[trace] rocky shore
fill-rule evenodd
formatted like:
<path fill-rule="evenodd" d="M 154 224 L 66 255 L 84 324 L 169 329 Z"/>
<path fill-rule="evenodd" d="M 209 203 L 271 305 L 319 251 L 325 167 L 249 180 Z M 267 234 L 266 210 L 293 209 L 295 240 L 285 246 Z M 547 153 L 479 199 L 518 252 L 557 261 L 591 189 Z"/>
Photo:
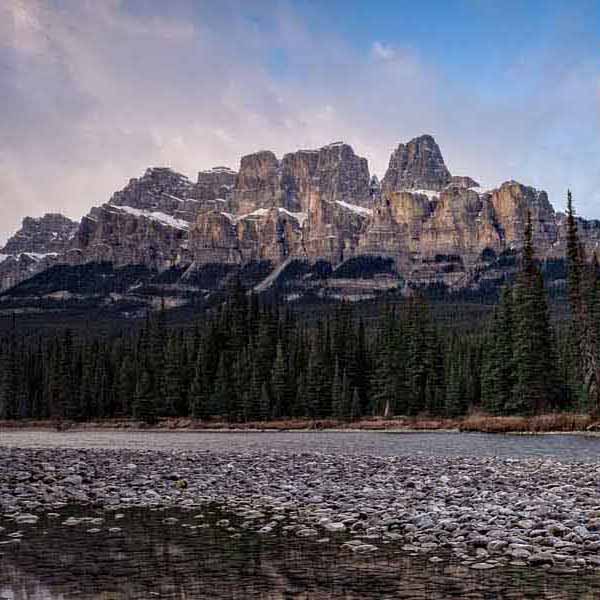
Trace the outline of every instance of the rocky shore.
<path fill-rule="evenodd" d="M 453 559 L 473 569 L 490 569 L 504 565 L 529 565 L 562 573 L 600 569 L 600 465 L 544 459 L 523 459 L 482 457 L 394 456 L 277 451 L 257 448 L 211 451 L 58 448 L 48 449 L 0 447 L 0 461 L 0 545 L 17 544 L 43 513 L 56 513 L 66 504 L 91 505 L 119 512 L 133 506 L 189 507 L 201 527 L 203 507 L 221 505 L 227 517 L 216 523 L 235 536 L 251 530 L 266 536 L 293 536 L 337 541 L 351 553 L 374 553 L 393 546 L 410 555 L 427 555 L 432 563 Z M 102 521 L 65 520 L 64 526 L 85 527 L 95 533 L 102 530 Z"/>

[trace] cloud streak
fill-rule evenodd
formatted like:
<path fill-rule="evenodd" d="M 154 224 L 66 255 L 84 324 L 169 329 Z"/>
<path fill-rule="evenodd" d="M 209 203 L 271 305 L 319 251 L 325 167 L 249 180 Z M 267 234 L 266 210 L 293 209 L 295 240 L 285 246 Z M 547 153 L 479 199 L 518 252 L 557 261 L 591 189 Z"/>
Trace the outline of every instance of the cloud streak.
<path fill-rule="evenodd" d="M 249 5 L 234 1 L 156 3 L 151 11 L 135 12 L 126 2 L 7 0 L 0 9 L 0 93 L 3 117 L 0 121 L 0 241 L 17 227 L 22 217 L 56 210 L 78 218 L 151 165 L 169 165 L 193 178 L 197 170 L 220 164 L 236 167 L 241 155 L 268 147 L 278 154 L 304 147 L 317 147 L 343 138 L 369 159 L 371 171 L 382 175 L 394 145 L 421 133 L 435 134 L 452 171 L 481 178 L 489 186 L 511 177 L 549 190 L 553 201 L 559 206 L 566 186 L 573 186 L 582 214 L 600 217 L 599 130 L 598 61 L 583 61 L 568 51 L 515 64 L 509 72 L 498 75 L 506 87 L 494 96 L 476 81 L 453 81 L 415 49 L 374 39 L 368 51 L 361 51 L 333 33 L 325 37 L 311 34 L 311 25 L 289 3 L 274 1 Z M 280 58 L 274 70 L 271 59 L 275 48 Z"/>

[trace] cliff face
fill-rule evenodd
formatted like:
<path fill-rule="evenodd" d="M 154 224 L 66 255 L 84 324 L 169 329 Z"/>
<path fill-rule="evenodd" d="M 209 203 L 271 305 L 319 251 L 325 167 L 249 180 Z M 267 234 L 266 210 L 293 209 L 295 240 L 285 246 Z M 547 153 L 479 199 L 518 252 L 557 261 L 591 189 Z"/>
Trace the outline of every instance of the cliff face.
<path fill-rule="evenodd" d="M 219 199 L 227 200 L 231 198 L 232 193 L 236 183 L 237 173 L 227 167 L 215 167 L 211 169 L 198 172 L 197 181 L 191 194 L 193 198 L 206 202 L 213 201 Z"/>
<path fill-rule="evenodd" d="M 263 151 L 254 154 L 242 157 L 233 195 L 232 211 L 241 214 L 249 213 L 259 208 L 269 208 L 281 204 L 281 192 L 279 168 L 279 161 L 271 151 Z"/>
<path fill-rule="evenodd" d="M 307 212 L 312 191 L 318 189 L 324 200 L 332 202 L 337 201 L 351 202 L 363 206 L 370 206 L 370 179 L 367 160 L 356 155 L 350 146 L 340 141 L 317 150 L 301 150 L 285 155 L 280 162 L 272 152 L 264 151 L 242 157 L 231 204 L 231 211 L 240 214 L 246 214 L 261 208 L 282 207 L 295 212 Z"/>
<path fill-rule="evenodd" d="M 77 223 L 60 214 L 47 214 L 40 218 L 25 217 L 21 228 L 9 239 L 4 247 L 0 249 L 0 291 L 8 288 L 56 263 L 72 244 L 78 228 Z"/>
<path fill-rule="evenodd" d="M 60 253 L 69 245 L 77 229 L 77 223 L 60 214 L 47 214 L 40 218 L 24 217 L 21 229 L 12 236 L 1 251 L 5 254 L 35 253 L 40 254 L 55 252 Z"/>
<path fill-rule="evenodd" d="M 442 190 L 451 182 L 451 176 L 445 164 L 439 147 L 431 135 L 423 135 L 405 144 L 401 143 L 393 153 L 390 159 L 388 169 L 383 179 L 382 186 L 385 193 L 389 193 L 394 191 L 411 189 Z"/>
<path fill-rule="evenodd" d="M 350 261 L 366 257 L 379 257 L 391 266 L 384 277 L 416 283 L 444 283 L 456 288 L 472 286 L 491 258 L 521 247 L 528 211 L 532 217 L 536 251 L 541 258 L 561 256 L 564 252 L 565 218 L 553 210 L 546 193 L 510 180 L 493 190 L 482 191 L 472 177 L 451 175 L 444 162 L 439 146 L 431 136 L 421 136 L 396 147 L 382 182 L 370 176 L 366 159 L 356 155 L 349 145 L 339 142 L 314 150 L 300 150 L 278 158 L 268 150 L 242 157 L 238 172 L 222 166 L 199 172 L 196 183 L 167 168 L 149 168 L 141 178 L 131 180 L 104 205 L 93 209 L 77 224 L 57 214 L 23 221 L 23 228 L 8 241 L 0 258 L 0 284 L 4 290 L 56 263 L 78 265 L 107 261 L 116 266 L 141 265 L 157 273 L 174 268 L 187 273 L 201 274 L 210 264 L 238 268 L 257 263 L 270 264 L 272 270 L 295 259 L 314 264 L 325 261 L 335 273 Z M 600 223 L 579 220 L 580 236 L 589 253 L 600 245 Z"/>

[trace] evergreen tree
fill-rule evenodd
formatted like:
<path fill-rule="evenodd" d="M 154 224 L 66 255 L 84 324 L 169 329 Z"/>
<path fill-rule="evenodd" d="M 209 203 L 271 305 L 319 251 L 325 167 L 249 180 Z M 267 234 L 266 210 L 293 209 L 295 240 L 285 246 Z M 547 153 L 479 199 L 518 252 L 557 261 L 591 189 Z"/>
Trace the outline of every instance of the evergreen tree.
<path fill-rule="evenodd" d="M 358 420 L 362 415 L 362 410 L 360 396 L 357 388 L 354 388 L 352 393 L 351 410 L 351 420 Z"/>
<path fill-rule="evenodd" d="M 395 383 L 395 378 L 392 365 L 391 350 L 389 340 L 382 340 L 379 353 L 376 362 L 372 371 L 372 379 L 370 387 L 371 409 L 371 413 L 375 415 L 388 417 L 392 415 L 394 411 L 395 398 L 396 388 Z"/>
<path fill-rule="evenodd" d="M 529 212 L 526 226 L 522 265 L 514 291 L 514 319 L 515 323 L 514 350 L 516 373 L 516 383 L 512 399 L 512 412 L 528 414 L 541 412 L 553 403 L 554 395 L 552 377 L 555 370 L 552 353 L 552 338 L 549 326 L 547 302 L 542 277 L 534 259 L 531 217 Z"/>
<path fill-rule="evenodd" d="M 288 368 L 282 344 L 279 342 L 277 346 L 275 359 L 271 373 L 271 386 L 273 397 L 273 409 L 272 414 L 273 418 L 279 418 L 285 415 L 289 415 L 289 395 Z"/>
<path fill-rule="evenodd" d="M 150 425 L 155 423 L 157 414 L 155 402 L 155 393 L 153 389 L 151 377 L 147 371 L 143 371 L 140 379 L 137 385 L 133 408 L 133 414 L 134 418 L 145 423 Z"/>
<path fill-rule="evenodd" d="M 131 414 L 133 400 L 136 393 L 136 387 L 137 375 L 135 365 L 131 356 L 125 355 L 120 366 L 118 384 L 118 394 L 120 410 L 121 414 L 126 415 Z M 85 367 L 87 372 L 89 367 Z"/>
<path fill-rule="evenodd" d="M 572 199 L 572 195 L 570 190 L 567 191 L 567 227 L 566 254 L 568 274 L 568 290 L 571 309 L 573 316 L 578 315 L 582 299 L 581 289 L 582 267 L 578 231 Z"/>
<path fill-rule="evenodd" d="M 259 417 L 261 421 L 267 421 L 271 412 L 271 401 L 270 396 L 266 382 L 263 382 L 261 389 L 261 393 L 259 407 Z"/>
<path fill-rule="evenodd" d="M 164 357 L 163 377 L 160 381 L 162 388 L 160 396 L 160 414 L 163 416 L 175 416 L 182 405 L 184 398 L 184 394 L 181 369 L 182 369 L 181 360 L 181 342 L 176 335 L 170 335 Z"/>
<path fill-rule="evenodd" d="M 332 404 L 331 409 L 331 415 L 337 419 L 343 419 L 345 416 L 345 400 L 343 396 L 343 384 L 338 361 L 336 361 L 335 366 L 334 375 L 332 383 L 331 400 Z"/>
<path fill-rule="evenodd" d="M 230 372 L 231 360 L 229 352 L 224 352 L 221 356 L 214 386 L 210 401 L 210 414 L 224 416 L 230 421 L 235 421 L 238 411 L 238 405 L 236 393 L 233 383 L 233 379 Z"/>
<path fill-rule="evenodd" d="M 189 414 L 193 419 L 204 420 L 210 418 L 209 407 L 209 395 L 208 386 L 205 377 L 203 366 L 203 356 L 199 351 L 189 396 Z"/>
<path fill-rule="evenodd" d="M 481 400 L 483 408 L 491 414 L 506 414 L 510 406 L 515 383 L 514 378 L 515 367 L 514 363 L 513 330 L 513 310 L 512 289 L 507 286 L 502 291 L 500 304 L 495 312 L 490 330 L 485 343 L 482 361 L 482 383 Z"/>
<path fill-rule="evenodd" d="M 2 352 L 0 366 L 0 419 L 13 419 L 17 417 L 17 407 L 15 402 L 18 392 L 18 381 L 17 358 L 16 341 L 14 333 L 9 336 L 8 343 Z"/>
<path fill-rule="evenodd" d="M 354 411 L 359 411 L 355 413 L 358 417 L 361 409 L 360 404 L 353 407 L 353 400 L 352 391 L 350 385 L 350 380 L 346 372 L 344 371 L 342 378 L 341 414 L 342 419 L 347 420 L 351 418 Z"/>

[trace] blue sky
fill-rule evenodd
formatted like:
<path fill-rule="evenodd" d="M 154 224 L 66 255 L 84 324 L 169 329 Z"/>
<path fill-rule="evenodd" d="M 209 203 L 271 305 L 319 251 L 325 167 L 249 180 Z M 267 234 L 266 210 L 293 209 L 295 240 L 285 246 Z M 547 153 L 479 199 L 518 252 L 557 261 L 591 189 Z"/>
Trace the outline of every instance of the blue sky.
<path fill-rule="evenodd" d="M 150 165 L 169 165 L 193 178 L 200 169 L 223 163 L 236 169 L 241 155 L 269 147 L 279 155 L 303 147 L 317 147 L 343 138 L 369 160 L 371 171 L 382 176 L 394 146 L 424 132 L 434 134 L 453 173 L 470 175 L 489 187 L 511 178 L 547 190 L 555 207 L 562 208 L 567 187 L 572 187 L 580 214 L 600 219 L 600 97 L 600 2 L 548 0 L 454 0 L 421 2 L 338 0 L 171 0 L 5 0 L 0 3 L 0 93 L 3 117 L 0 121 L 0 240 L 15 229 L 23 216 L 58 210 L 77 218 Z"/>

